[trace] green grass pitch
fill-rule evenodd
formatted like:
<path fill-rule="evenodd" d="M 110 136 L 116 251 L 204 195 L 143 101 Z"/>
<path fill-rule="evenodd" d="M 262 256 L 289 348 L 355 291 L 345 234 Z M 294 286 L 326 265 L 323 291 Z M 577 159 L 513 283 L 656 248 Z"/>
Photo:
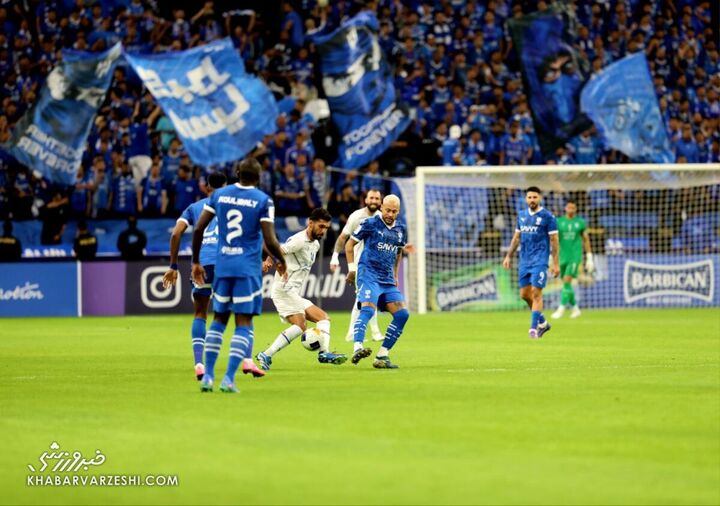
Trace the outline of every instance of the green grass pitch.
<path fill-rule="evenodd" d="M 1 504 L 499 504 L 720 504 L 720 314 L 717 309 L 699 310 L 585 311 L 581 319 L 554 322 L 553 330 L 537 342 L 526 338 L 529 313 L 413 315 L 391 358 L 402 367 L 397 371 L 373 370 L 369 358 L 359 365 L 323 366 L 297 342 L 277 356 L 272 371 L 264 379 L 239 378 L 240 395 L 201 394 L 193 375 L 189 331 L 192 316 L 61 319 L 5 319 L 0 322 L 0 429 L 3 457 L 0 467 Z M 99 448 L 108 460 L 83 474 L 178 474 L 178 487 L 27 487 L 28 464 L 35 464 L 52 441 L 90 457 Z M 256 320 L 256 352 L 264 348 L 283 327 L 275 314 L 267 314 Z M 349 315 L 333 314 L 334 349 L 348 352 L 351 345 L 342 341 Z M 230 333 L 226 334 L 218 372 L 224 372 Z"/>

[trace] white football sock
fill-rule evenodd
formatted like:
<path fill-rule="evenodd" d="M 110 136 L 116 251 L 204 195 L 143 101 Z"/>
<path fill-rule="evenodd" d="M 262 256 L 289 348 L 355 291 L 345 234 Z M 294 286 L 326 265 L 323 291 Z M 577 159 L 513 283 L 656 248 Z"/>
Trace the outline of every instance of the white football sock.
<path fill-rule="evenodd" d="M 357 352 L 358 350 L 362 350 L 364 347 L 362 342 L 354 342 L 354 352 Z"/>
<path fill-rule="evenodd" d="M 379 358 L 383 358 L 388 356 L 389 352 L 389 350 L 383 346 L 383 347 L 380 348 L 376 356 Z"/>
<path fill-rule="evenodd" d="M 330 320 L 321 320 L 316 323 L 316 328 L 322 333 L 324 337 L 321 342 L 320 353 L 325 353 L 329 351 L 330 335 Z"/>
<path fill-rule="evenodd" d="M 278 335 L 274 342 L 271 345 L 264 353 L 271 357 L 276 353 L 288 345 L 303 333 L 302 329 L 298 325 L 293 325 Z"/>
<path fill-rule="evenodd" d="M 359 317 L 360 311 L 357 307 L 357 301 L 355 301 L 352 308 L 350 322 L 348 331 L 348 335 L 350 336 L 354 336 L 354 329 L 355 323 L 358 317 Z"/>

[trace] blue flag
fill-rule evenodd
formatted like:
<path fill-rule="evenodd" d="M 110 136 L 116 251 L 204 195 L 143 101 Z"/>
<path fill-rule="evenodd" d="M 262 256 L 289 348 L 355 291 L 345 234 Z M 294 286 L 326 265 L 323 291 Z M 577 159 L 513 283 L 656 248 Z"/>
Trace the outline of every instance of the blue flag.
<path fill-rule="evenodd" d="M 376 16 L 369 12 L 362 12 L 333 31 L 322 30 L 310 35 L 319 52 L 323 89 L 327 98 L 332 118 L 342 136 L 339 145 L 339 157 L 336 165 L 346 168 L 360 168 L 381 155 L 409 125 L 410 120 L 406 110 L 398 106 L 392 73 L 384 58 L 377 36 L 379 25 Z"/>
<path fill-rule="evenodd" d="M 563 145 L 571 138 L 592 126 L 591 121 L 580 112 L 579 99 L 581 87 L 586 80 L 589 63 L 573 47 L 573 26 L 575 22 L 571 12 L 561 3 L 555 3 L 548 9 L 518 18 L 508 19 L 508 24 L 517 56 L 521 63 L 521 69 L 525 91 L 528 97 L 539 144 L 544 155 L 553 156 L 557 148 Z"/>
<path fill-rule="evenodd" d="M 618 150 L 637 162 L 673 163 L 675 159 L 661 114 L 644 52 L 639 52 L 611 64 L 588 82 L 582 91 L 581 98 L 581 109 L 592 119 L 608 146 Z"/>
<path fill-rule="evenodd" d="M 10 138 L 3 148 L 24 165 L 39 173 L 48 181 L 62 185 L 73 185 L 81 162 L 87 138 L 98 109 L 104 99 L 113 76 L 113 68 L 122 51 L 119 44 L 104 53 L 94 53 L 64 50 L 62 62 L 51 71 L 37 101 L 18 122 Z"/>
<path fill-rule="evenodd" d="M 242 158 L 266 135 L 275 132 L 278 109 L 273 95 L 261 80 L 246 73 L 243 62 L 228 38 L 185 51 L 148 55 L 125 54 L 126 58 L 170 119 L 183 142 L 186 150 L 194 163 L 204 166 L 229 162 Z"/>

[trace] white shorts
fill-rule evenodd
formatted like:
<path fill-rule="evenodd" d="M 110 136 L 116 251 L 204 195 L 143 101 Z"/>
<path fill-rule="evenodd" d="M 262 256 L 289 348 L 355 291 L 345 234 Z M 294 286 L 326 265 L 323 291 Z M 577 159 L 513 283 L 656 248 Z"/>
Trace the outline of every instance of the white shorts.
<path fill-rule="evenodd" d="M 303 298 L 296 292 L 287 292 L 274 289 L 271 293 L 271 298 L 275 306 L 278 313 L 283 321 L 287 321 L 286 317 L 296 314 L 304 314 L 307 308 L 314 305 L 314 303 L 307 299 Z"/>

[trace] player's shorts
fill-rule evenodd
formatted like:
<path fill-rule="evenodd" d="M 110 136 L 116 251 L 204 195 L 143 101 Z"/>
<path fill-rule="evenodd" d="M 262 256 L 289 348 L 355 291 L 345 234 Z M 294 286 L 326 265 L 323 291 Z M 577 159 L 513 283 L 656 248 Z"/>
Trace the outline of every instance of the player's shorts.
<path fill-rule="evenodd" d="M 404 302 L 404 297 L 396 285 L 381 284 L 374 280 L 370 280 L 362 279 L 357 281 L 357 308 L 362 307 L 362 303 L 368 302 L 374 304 L 379 311 L 385 311 L 387 304 L 395 302 Z"/>
<path fill-rule="evenodd" d="M 531 285 L 539 289 L 545 288 L 547 281 L 547 267 L 543 266 L 532 266 L 525 268 L 521 268 L 519 272 L 519 286 L 522 288 Z"/>
<path fill-rule="evenodd" d="M 560 264 L 560 278 L 567 276 L 569 276 L 573 278 L 577 278 L 579 269 L 580 263 L 579 261 L 573 261 Z"/>
<path fill-rule="evenodd" d="M 306 309 L 315 304 L 309 300 L 301 297 L 297 292 L 291 291 L 285 291 L 277 289 L 273 289 L 271 295 L 271 299 L 276 308 L 276 309 L 282 320 L 286 322 L 286 317 L 297 314 L 304 314 Z"/>
<path fill-rule="evenodd" d="M 213 305 L 214 312 L 222 313 L 231 311 L 237 314 L 246 314 L 259 315 L 262 311 L 262 276 L 254 276 L 241 278 L 231 277 L 215 278 L 213 285 L 214 298 Z"/>
<path fill-rule="evenodd" d="M 214 277 L 214 265 L 205 265 L 203 267 L 205 271 L 205 283 L 202 285 L 197 285 L 191 278 L 192 290 L 192 296 L 194 297 L 197 295 L 209 297 L 212 295 L 212 289 Z"/>

